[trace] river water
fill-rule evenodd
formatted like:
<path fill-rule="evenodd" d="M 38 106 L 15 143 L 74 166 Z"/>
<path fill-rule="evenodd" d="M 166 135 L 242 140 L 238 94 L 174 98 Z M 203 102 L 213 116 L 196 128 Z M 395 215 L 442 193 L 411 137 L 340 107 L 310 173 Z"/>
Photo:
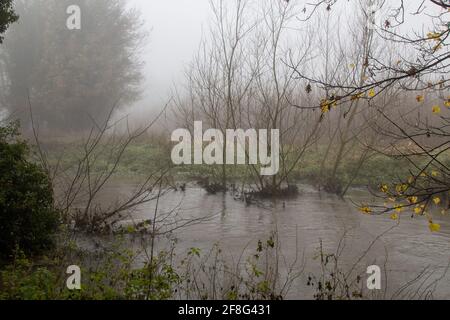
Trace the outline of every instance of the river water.
<path fill-rule="evenodd" d="M 371 200 L 366 190 L 352 190 L 347 199 L 343 200 L 333 195 L 322 193 L 307 185 L 300 185 L 300 195 L 293 199 L 249 205 L 235 199 L 232 194 L 209 195 L 200 188 L 192 187 L 183 192 L 172 192 L 167 194 L 160 200 L 158 211 L 161 215 L 173 210 L 179 220 L 189 219 L 208 218 L 173 232 L 178 240 L 177 249 L 181 251 L 194 247 L 207 251 L 216 243 L 220 245 L 225 255 L 235 258 L 244 251 L 254 252 L 258 240 L 266 241 L 273 232 L 277 231 L 282 259 L 287 265 L 298 259 L 304 271 L 289 292 L 288 298 L 312 299 L 314 290 L 306 285 L 308 276 L 312 274 L 318 275 L 319 265 L 316 257 L 321 241 L 325 252 L 334 253 L 340 243 L 343 248 L 340 260 L 340 266 L 345 272 L 358 262 L 356 270 L 364 272 L 369 265 L 379 265 L 383 272 L 382 285 L 387 298 L 404 284 L 418 276 L 423 270 L 427 271 L 414 287 L 423 289 L 435 279 L 442 277 L 434 291 L 433 298 L 450 299 L 450 272 L 445 273 L 450 260 L 450 217 L 434 213 L 434 221 L 442 225 L 439 232 L 431 233 L 426 219 L 422 217 L 411 218 L 411 214 L 406 212 L 400 214 L 400 221 L 394 221 L 385 215 L 381 216 L 365 215 L 359 212 L 354 203 L 367 202 Z M 132 184 L 120 183 L 108 189 L 107 197 L 114 200 L 132 191 Z M 152 219 L 155 208 L 155 201 L 136 209 L 132 214 L 132 219 Z"/>

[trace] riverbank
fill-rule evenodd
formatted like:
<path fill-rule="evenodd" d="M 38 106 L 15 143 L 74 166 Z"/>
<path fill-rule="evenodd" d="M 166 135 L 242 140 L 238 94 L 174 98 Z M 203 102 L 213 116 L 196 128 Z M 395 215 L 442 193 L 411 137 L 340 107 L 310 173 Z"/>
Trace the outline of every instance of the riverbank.
<path fill-rule="evenodd" d="M 115 175 L 124 178 L 137 178 L 156 171 L 162 167 L 171 167 L 170 174 L 174 182 L 187 182 L 196 181 L 207 177 L 212 181 L 221 179 L 222 170 L 221 166 L 200 165 L 180 166 L 171 166 L 170 150 L 166 145 L 143 142 L 128 145 L 115 169 Z M 410 162 L 405 159 L 396 159 L 380 154 L 373 154 L 361 164 L 358 156 L 345 158 L 337 171 L 336 176 L 341 185 L 355 187 L 368 187 L 378 188 L 379 185 L 388 181 L 396 181 L 407 179 L 410 174 L 410 170 L 414 170 Z M 302 159 L 290 172 L 289 181 L 293 183 L 306 183 L 319 185 L 321 180 L 326 177 L 327 169 L 322 167 L 325 147 L 317 147 L 307 151 Z M 53 143 L 48 145 L 49 160 L 53 164 L 57 163 L 61 168 L 69 168 L 75 166 L 79 158 L 83 156 L 82 145 L 61 143 Z M 249 165 L 235 165 L 226 167 L 226 174 L 229 182 L 234 183 L 251 182 L 254 178 L 254 171 Z M 116 164 L 109 163 L 108 146 L 104 145 L 92 171 L 101 171 Z M 450 156 L 444 153 L 441 160 L 450 163 Z M 418 156 L 417 160 L 419 164 L 421 160 Z"/>

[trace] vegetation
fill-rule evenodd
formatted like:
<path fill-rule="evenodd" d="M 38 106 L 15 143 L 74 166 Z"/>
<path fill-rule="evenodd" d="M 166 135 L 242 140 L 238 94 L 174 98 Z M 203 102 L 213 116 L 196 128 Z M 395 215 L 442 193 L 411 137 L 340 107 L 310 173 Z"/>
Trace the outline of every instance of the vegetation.
<path fill-rule="evenodd" d="M 3 41 L 3 33 L 7 30 L 10 25 L 11 24 L 17 21 L 18 17 L 15 12 L 13 6 L 13 0 L 1 0 L 0 3 L 0 45 Z"/>
<path fill-rule="evenodd" d="M 18 124 L 11 124 L 0 128 L 0 249 L 1 259 L 9 259 L 15 249 L 21 250 L 28 255 L 38 254 L 53 247 L 55 234 L 59 223 L 59 216 L 53 205 L 53 190 L 46 172 L 40 166 L 30 162 L 28 158 L 28 144 L 18 139 Z"/>
<path fill-rule="evenodd" d="M 31 127 L 28 104 L 28 100 L 33 101 L 33 115 L 43 133 L 58 132 L 79 132 L 90 128 L 93 122 L 102 123 L 107 117 L 113 106 L 121 107 L 138 99 L 141 76 L 141 63 L 137 55 L 137 51 L 145 36 L 140 27 L 141 21 L 137 12 L 126 7 L 126 2 L 122 0 L 101 0 L 97 1 L 81 0 L 17 0 L 14 5 L 21 18 L 21 23 L 11 26 L 8 37 L 1 48 L 1 53 L 3 64 L 0 70 L 0 86 L 7 88 L 0 95 L 2 106 L 21 119 L 22 125 L 27 130 Z M 82 11 L 82 24 L 80 32 L 67 33 L 65 10 L 71 5 L 79 5 Z"/>
<path fill-rule="evenodd" d="M 270 260 L 276 249 L 275 239 L 271 238 L 265 243 L 259 242 L 253 259 L 248 259 L 243 269 L 238 265 L 232 265 L 225 259 L 219 246 L 214 246 L 210 252 L 203 253 L 199 248 L 191 248 L 177 264 L 173 246 L 165 251 L 160 251 L 152 261 L 140 266 L 135 262 L 143 252 L 134 252 L 126 247 L 126 243 L 123 239 L 95 252 L 81 250 L 72 244 L 67 243 L 49 257 L 33 262 L 18 250 L 12 263 L 2 268 L 0 272 L 0 299 L 39 300 L 81 299 L 100 300 L 147 300 L 192 299 L 204 300 L 217 299 L 238 300 L 236 299 L 257 300 L 282 299 L 289 289 L 290 284 L 299 276 L 292 273 L 285 281 L 276 273 Z M 71 291 L 65 287 L 65 271 L 60 267 L 75 260 L 82 266 L 83 278 L 81 290 Z"/>

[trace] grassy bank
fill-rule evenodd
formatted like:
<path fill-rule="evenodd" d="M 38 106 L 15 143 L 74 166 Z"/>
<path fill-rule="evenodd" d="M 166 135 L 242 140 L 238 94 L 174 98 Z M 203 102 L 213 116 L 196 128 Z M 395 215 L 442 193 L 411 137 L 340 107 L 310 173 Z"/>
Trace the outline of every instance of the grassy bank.
<path fill-rule="evenodd" d="M 337 171 L 337 178 L 344 185 L 349 184 L 353 186 L 370 186 L 375 187 L 387 181 L 395 181 L 407 178 L 413 168 L 410 162 L 406 159 L 396 159 L 380 154 L 375 154 L 366 159 L 361 166 L 358 157 L 346 157 Z M 127 146 L 115 171 L 116 176 L 132 178 L 142 176 L 163 167 L 172 166 L 170 158 L 170 148 L 163 146 L 140 142 Z M 324 148 L 312 148 L 293 169 L 288 177 L 290 181 L 316 184 L 324 174 L 322 167 Z M 221 167 L 204 165 L 181 165 L 172 167 L 171 176 L 176 181 L 193 181 L 207 177 L 213 180 L 221 176 Z M 60 167 L 65 168 L 74 167 L 83 155 L 83 149 L 81 145 L 73 144 L 56 144 L 49 147 L 50 162 L 54 164 L 59 162 Z M 230 181 L 238 182 L 248 182 L 252 180 L 253 169 L 246 165 L 227 166 L 227 176 Z M 112 151 L 104 145 L 102 151 L 96 160 L 94 171 L 101 171 L 114 165 L 109 156 Z M 450 163 L 450 158 L 449 154 L 443 154 L 443 161 Z M 417 157 L 417 162 L 422 163 L 421 159 Z"/>

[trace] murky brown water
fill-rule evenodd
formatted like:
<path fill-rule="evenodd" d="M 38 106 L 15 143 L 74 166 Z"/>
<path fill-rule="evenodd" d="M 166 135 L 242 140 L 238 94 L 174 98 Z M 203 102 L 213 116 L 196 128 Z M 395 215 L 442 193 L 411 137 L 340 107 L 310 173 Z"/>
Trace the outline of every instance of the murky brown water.
<path fill-rule="evenodd" d="M 254 205 L 246 206 L 243 202 L 235 200 L 231 194 L 208 195 L 200 188 L 190 188 L 185 192 L 172 192 L 161 199 L 159 206 L 161 213 L 175 209 L 180 219 L 198 218 L 214 215 L 206 221 L 177 230 L 174 235 L 179 239 L 178 250 L 185 250 L 195 246 L 207 251 L 216 243 L 220 244 L 226 254 L 237 257 L 247 245 L 253 249 L 257 240 L 266 240 L 274 230 L 278 230 L 279 241 L 283 255 L 288 263 L 294 261 L 296 256 L 305 257 L 305 271 L 290 292 L 289 298 L 312 298 L 313 293 L 306 285 L 306 278 L 311 273 L 317 273 L 318 263 L 313 258 L 317 253 L 321 239 L 326 252 L 335 252 L 346 231 L 345 246 L 341 260 L 343 269 L 349 269 L 364 253 L 375 239 L 397 223 L 386 216 L 367 216 L 358 212 L 352 202 L 365 201 L 370 200 L 364 190 L 353 190 L 348 199 L 344 201 L 335 196 L 319 192 L 307 185 L 300 185 L 301 194 L 296 199 L 274 202 L 266 202 L 263 207 Z M 372 264 L 378 265 L 387 273 L 388 281 L 383 278 L 382 285 L 391 293 L 408 281 L 415 278 L 424 268 L 431 267 L 435 272 L 422 287 L 444 273 L 450 261 L 450 217 L 436 214 L 435 221 L 441 224 L 440 232 L 430 233 L 425 218 L 417 217 L 412 219 L 410 213 L 402 213 L 398 225 L 375 242 L 357 268 L 361 270 Z M 434 298 L 450 299 L 450 272 L 440 281 L 435 291 Z M 152 219 L 154 211 L 154 204 L 150 204 L 138 209 L 133 215 L 133 219 Z M 108 197 L 115 198 L 130 191 L 132 186 L 128 184 L 119 184 L 108 191 Z"/>

